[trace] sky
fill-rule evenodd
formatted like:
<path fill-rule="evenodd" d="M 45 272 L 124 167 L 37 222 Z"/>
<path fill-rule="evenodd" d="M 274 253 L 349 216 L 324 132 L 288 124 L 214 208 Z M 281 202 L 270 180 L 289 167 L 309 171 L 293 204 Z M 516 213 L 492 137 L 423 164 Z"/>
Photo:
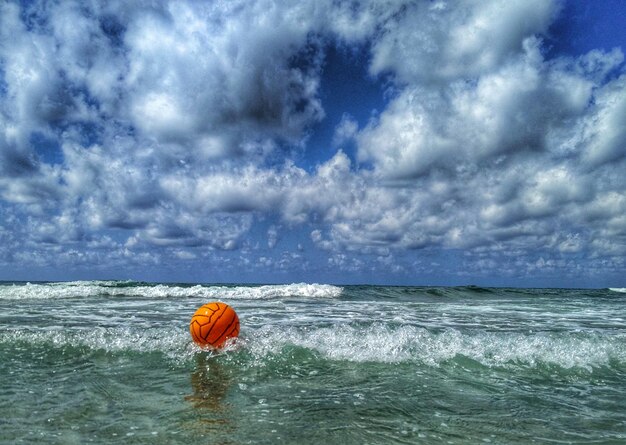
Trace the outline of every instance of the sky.
<path fill-rule="evenodd" d="M 356 1 L 321 0 L 296 2 L 275 0 L 191 1 L 0 1 L 0 280 L 130 279 L 151 281 L 276 283 L 289 282 L 550 287 L 626 287 L 626 41 L 626 2 L 616 0 L 587 2 L 562 0 Z"/>

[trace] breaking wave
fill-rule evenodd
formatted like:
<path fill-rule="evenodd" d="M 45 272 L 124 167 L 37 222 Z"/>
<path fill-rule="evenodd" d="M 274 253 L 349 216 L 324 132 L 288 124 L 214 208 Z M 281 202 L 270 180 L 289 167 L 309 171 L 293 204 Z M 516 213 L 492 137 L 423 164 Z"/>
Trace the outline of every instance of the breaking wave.
<path fill-rule="evenodd" d="M 230 360 L 240 360 L 243 355 L 251 358 L 250 366 L 260 366 L 280 360 L 294 361 L 294 347 L 323 360 L 355 362 L 414 363 L 436 367 L 446 363 L 472 361 L 486 367 L 529 368 L 544 366 L 556 366 L 567 369 L 577 368 L 589 371 L 601 367 L 626 367 L 626 334 L 604 335 L 593 333 L 540 333 L 534 334 L 485 332 L 465 333 L 452 329 L 437 332 L 414 326 L 389 326 L 379 322 L 368 326 L 356 325 L 344 325 L 320 327 L 300 327 L 268 325 L 245 332 L 226 349 Z M 59 348 L 86 348 L 93 351 L 151 353 L 158 352 L 177 362 L 185 361 L 202 351 L 191 343 L 189 335 L 185 328 L 145 329 L 118 327 L 68 331 L 33 331 L 11 330 L 0 333 L 0 344 L 25 343 L 29 345 Z"/>
<path fill-rule="evenodd" d="M 334 298 L 341 295 L 343 288 L 331 285 L 299 283 L 280 285 L 242 286 L 178 285 L 156 284 L 122 281 L 77 281 L 57 283 L 28 283 L 0 285 L 0 300 L 5 299 L 19 300 L 24 299 L 50 299 L 100 297 L 137 297 L 153 299 L 166 298 L 178 298 L 193 297 L 209 299 L 225 298 L 230 299 L 265 299 L 294 297 L 317 298 Z"/>
<path fill-rule="evenodd" d="M 566 335 L 562 333 L 543 333 L 533 334 L 488 332 L 466 333 L 452 329 L 436 332 L 414 326 L 391 327 L 381 324 L 375 324 L 366 328 L 348 325 L 311 329 L 299 329 L 295 328 L 275 329 L 271 326 L 260 329 L 246 344 L 252 353 L 259 356 L 280 353 L 285 346 L 294 346 L 309 349 L 328 359 L 358 362 L 417 362 L 435 367 L 445 362 L 462 358 L 473 360 L 485 366 L 518 366 L 533 367 L 541 365 L 554 365 L 566 368 L 583 368 L 587 370 L 615 364 L 626 366 L 626 335 L 614 336 L 574 333 Z"/>

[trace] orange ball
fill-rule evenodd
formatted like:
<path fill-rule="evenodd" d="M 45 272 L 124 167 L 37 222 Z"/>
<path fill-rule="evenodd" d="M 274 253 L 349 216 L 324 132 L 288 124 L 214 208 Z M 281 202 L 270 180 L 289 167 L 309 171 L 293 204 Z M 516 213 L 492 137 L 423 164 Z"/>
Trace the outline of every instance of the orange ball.
<path fill-rule="evenodd" d="M 215 348 L 221 348 L 225 343 L 228 338 L 235 338 L 239 335 L 240 325 L 239 320 L 235 311 L 227 304 L 220 302 L 211 302 L 200 307 L 193 315 L 190 322 L 190 330 L 193 341 L 197 344 L 203 347 L 209 346 Z"/>

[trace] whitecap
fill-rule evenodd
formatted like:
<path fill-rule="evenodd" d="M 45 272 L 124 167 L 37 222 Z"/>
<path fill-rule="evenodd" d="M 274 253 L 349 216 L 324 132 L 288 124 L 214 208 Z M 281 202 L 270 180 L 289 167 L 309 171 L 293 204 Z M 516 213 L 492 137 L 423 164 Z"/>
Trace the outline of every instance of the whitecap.
<path fill-rule="evenodd" d="M 524 366 L 555 365 L 565 368 L 583 368 L 588 370 L 613 363 L 626 363 L 626 336 L 608 336 L 596 334 L 565 333 L 509 333 L 480 331 L 471 333 L 450 329 L 435 331 L 408 325 L 396 327 L 376 323 L 369 326 L 340 325 L 314 328 L 310 327 L 299 328 L 268 325 L 261 328 L 245 340 L 245 347 L 259 359 L 272 355 L 280 355 L 284 347 L 293 346 L 309 349 L 327 359 L 357 362 L 384 362 L 389 363 L 416 362 L 431 366 L 439 366 L 444 362 L 465 357 L 490 367 L 496 366 L 511 367 Z"/>
<path fill-rule="evenodd" d="M 0 286 L 0 299 L 14 300 L 27 299 L 47 299 L 103 297 L 143 297 L 152 299 L 194 297 L 206 299 L 268 299 L 297 297 L 312 298 L 335 298 L 341 295 L 343 288 L 337 286 L 322 284 L 297 283 L 280 285 L 244 286 L 218 286 L 202 285 L 186 286 L 159 284 L 155 285 L 143 284 L 132 285 L 132 282 L 98 281 L 75 281 L 73 282 L 38 283 L 17 284 Z M 119 284 L 130 284 L 124 286 Z"/>

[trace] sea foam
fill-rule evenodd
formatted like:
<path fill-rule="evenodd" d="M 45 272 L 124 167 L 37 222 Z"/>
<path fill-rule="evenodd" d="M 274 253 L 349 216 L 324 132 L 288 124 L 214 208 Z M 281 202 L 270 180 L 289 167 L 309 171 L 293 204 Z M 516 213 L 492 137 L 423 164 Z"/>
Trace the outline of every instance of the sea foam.
<path fill-rule="evenodd" d="M 193 297 L 207 299 L 264 299 L 298 297 L 313 298 L 334 298 L 339 296 L 343 289 L 334 285 L 298 283 L 282 285 L 243 286 L 213 286 L 203 285 L 185 286 L 160 284 L 156 285 L 134 284 L 130 282 L 98 281 L 88 282 L 77 281 L 57 283 L 33 283 L 6 285 L 0 286 L 0 300 L 81 298 L 96 297 L 132 297 L 152 299 Z"/>
<path fill-rule="evenodd" d="M 484 366 L 522 367 L 533 367 L 543 365 L 555 365 L 564 368 L 582 368 L 587 370 L 616 363 L 626 366 L 626 335 L 612 336 L 576 333 L 538 333 L 534 334 L 490 332 L 464 333 L 454 329 L 434 331 L 414 326 L 389 327 L 383 324 L 374 324 L 368 327 L 346 325 L 317 328 L 304 328 L 265 326 L 246 339 L 246 347 L 258 358 L 279 354 L 285 347 L 294 346 L 309 349 L 327 359 L 355 362 L 384 362 L 389 363 L 412 362 L 439 367 L 442 363 L 463 357 L 473 360 Z"/>
<path fill-rule="evenodd" d="M 292 360 L 290 349 L 301 348 L 325 360 L 354 362 L 413 363 L 438 367 L 445 363 L 467 358 L 487 367 L 522 367 L 557 366 L 568 369 L 579 368 L 589 371 L 604 366 L 626 366 L 626 335 L 620 334 L 610 336 L 591 333 L 504 333 L 488 332 L 466 333 L 452 329 L 437 332 L 414 326 L 397 326 L 392 328 L 384 324 L 376 323 L 369 326 L 344 325 L 320 327 L 302 327 L 267 325 L 257 329 L 243 330 L 242 335 L 227 348 L 236 360 L 239 353 L 250 354 L 254 359 L 254 366 L 262 366 L 276 360 Z M 0 343 L 43 345 L 55 348 L 87 348 L 93 351 L 101 350 L 109 353 L 128 352 L 148 353 L 159 352 L 176 361 L 184 361 L 202 351 L 191 342 L 186 328 L 137 329 L 129 327 L 65 331 L 25 331 L 11 330 L 0 333 Z"/>

